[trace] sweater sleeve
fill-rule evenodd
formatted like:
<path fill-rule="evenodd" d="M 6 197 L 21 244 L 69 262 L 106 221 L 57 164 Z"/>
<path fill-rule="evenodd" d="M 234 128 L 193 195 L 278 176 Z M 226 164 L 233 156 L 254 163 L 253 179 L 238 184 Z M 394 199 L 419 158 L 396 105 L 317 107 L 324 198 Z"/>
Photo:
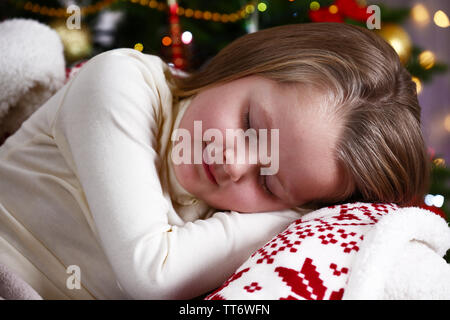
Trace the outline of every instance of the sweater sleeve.
<path fill-rule="evenodd" d="M 152 64 L 142 58 L 142 54 L 131 50 L 117 49 L 99 55 L 91 59 L 68 85 L 66 93 L 53 123 L 53 132 L 56 143 L 79 180 L 95 224 L 95 232 L 123 290 L 133 299 L 184 299 L 198 296 L 217 287 L 245 261 L 251 253 L 299 217 L 292 211 L 251 214 L 245 214 L 218 212 L 209 219 L 186 223 L 182 226 L 171 226 L 168 221 L 169 203 L 164 197 L 158 174 L 159 158 L 157 153 L 158 129 L 161 119 L 161 99 L 167 98 L 159 83 L 165 80 L 163 76 L 162 60 L 152 55 Z"/>

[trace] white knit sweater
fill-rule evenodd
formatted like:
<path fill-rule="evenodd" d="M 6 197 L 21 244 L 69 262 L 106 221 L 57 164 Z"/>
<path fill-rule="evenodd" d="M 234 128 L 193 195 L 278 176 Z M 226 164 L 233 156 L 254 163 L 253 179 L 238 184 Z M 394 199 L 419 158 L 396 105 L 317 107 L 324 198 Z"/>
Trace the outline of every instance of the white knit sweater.
<path fill-rule="evenodd" d="M 204 203 L 192 197 L 176 180 L 172 167 L 168 166 L 171 131 L 177 126 L 190 100 L 174 103 L 164 75 L 169 69 L 160 58 L 130 49 L 115 49 L 96 56 L 83 66 L 80 72 L 30 117 L 17 132 L 0 147 L 0 260 L 14 270 L 45 299 L 193 298 L 217 287 L 253 252 L 299 217 L 295 211 L 251 214 L 215 212 Z M 81 289 L 69 289 L 67 268 L 72 265 L 80 267 Z"/>

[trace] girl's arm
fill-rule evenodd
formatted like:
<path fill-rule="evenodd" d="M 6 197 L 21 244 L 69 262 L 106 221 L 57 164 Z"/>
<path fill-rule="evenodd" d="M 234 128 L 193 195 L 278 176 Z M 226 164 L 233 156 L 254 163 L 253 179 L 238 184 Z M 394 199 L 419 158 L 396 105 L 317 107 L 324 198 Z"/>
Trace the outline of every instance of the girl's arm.
<path fill-rule="evenodd" d="M 161 161 L 156 151 L 159 124 L 162 110 L 161 102 L 171 98 L 163 75 L 163 62 L 155 56 L 147 57 L 132 49 L 118 49 L 96 56 L 88 62 L 71 82 L 55 119 L 53 127 L 55 140 L 70 166 L 77 176 L 85 193 L 86 199 L 95 224 L 96 233 L 122 288 L 133 298 L 150 299 L 193 298 L 217 287 L 245 261 L 251 253 L 289 225 L 297 216 L 289 211 L 273 213 L 243 214 L 219 212 L 209 219 L 186 223 L 183 227 L 173 226 L 168 223 L 169 204 L 163 195 L 155 161 Z"/>

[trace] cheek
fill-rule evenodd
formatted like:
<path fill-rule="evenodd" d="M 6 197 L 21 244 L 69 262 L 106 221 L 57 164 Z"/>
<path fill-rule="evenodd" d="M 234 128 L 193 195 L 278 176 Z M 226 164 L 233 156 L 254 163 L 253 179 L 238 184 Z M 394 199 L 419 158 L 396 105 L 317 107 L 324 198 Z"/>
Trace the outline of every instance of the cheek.
<path fill-rule="evenodd" d="M 226 112 L 220 112 L 217 110 L 212 110 L 211 112 L 205 113 L 202 117 L 202 122 L 203 130 L 212 129 L 217 129 L 221 131 L 223 137 L 227 136 L 226 135 L 226 129 L 231 129 L 240 128 L 239 117 L 236 113 L 230 110 Z"/>
<path fill-rule="evenodd" d="M 257 206 L 261 203 L 258 198 L 248 197 L 243 198 L 241 194 L 233 193 L 228 194 L 224 193 L 215 199 L 212 200 L 210 204 L 214 207 L 224 210 L 231 210 L 241 212 L 255 212 L 259 211 Z"/>
<path fill-rule="evenodd" d="M 177 179 L 180 183 L 187 191 L 192 193 L 193 189 L 192 190 L 193 185 L 192 181 L 196 181 L 197 177 L 195 176 L 195 172 L 193 169 L 192 165 L 188 164 L 180 164 L 178 165 L 173 165 L 174 171 L 177 178 Z"/>
<path fill-rule="evenodd" d="M 280 209 L 279 204 L 275 203 L 269 199 L 257 189 L 255 187 L 248 185 L 229 185 L 228 187 L 221 190 L 216 194 L 211 194 L 211 205 L 226 210 L 232 210 L 240 212 L 259 212 L 276 210 Z"/>
<path fill-rule="evenodd" d="M 194 121 L 202 121 L 202 130 L 204 131 L 210 128 L 213 129 L 218 129 L 222 131 L 224 136 L 227 128 L 232 129 L 241 127 L 241 119 L 242 107 L 245 103 L 241 100 L 240 96 L 226 94 L 222 92 L 212 94 L 208 94 L 196 97 L 191 103 L 186 111 L 180 124 L 180 127 L 187 129 L 193 133 L 194 127 Z"/>

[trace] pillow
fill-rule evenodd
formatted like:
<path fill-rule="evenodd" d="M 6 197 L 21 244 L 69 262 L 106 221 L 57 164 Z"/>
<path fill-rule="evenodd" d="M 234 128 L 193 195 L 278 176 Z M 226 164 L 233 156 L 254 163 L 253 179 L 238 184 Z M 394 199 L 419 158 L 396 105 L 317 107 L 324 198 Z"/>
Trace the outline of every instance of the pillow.
<path fill-rule="evenodd" d="M 381 217 L 399 208 L 396 204 L 366 203 L 357 202 L 326 207 L 305 215 L 291 224 L 286 230 L 279 234 L 257 251 L 218 289 L 207 296 L 206 300 L 248 299 L 293 300 L 338 300 L 342 299 L 353 261 L 366 234 Z"/>
<path fill-rule="evenodd" d="M 65 70 L 65 83 L 69 82 L 81 69 L 82 66 L 90 60 L 82 60 L 74 64 L 71 67 L 67 67 Z"/>

